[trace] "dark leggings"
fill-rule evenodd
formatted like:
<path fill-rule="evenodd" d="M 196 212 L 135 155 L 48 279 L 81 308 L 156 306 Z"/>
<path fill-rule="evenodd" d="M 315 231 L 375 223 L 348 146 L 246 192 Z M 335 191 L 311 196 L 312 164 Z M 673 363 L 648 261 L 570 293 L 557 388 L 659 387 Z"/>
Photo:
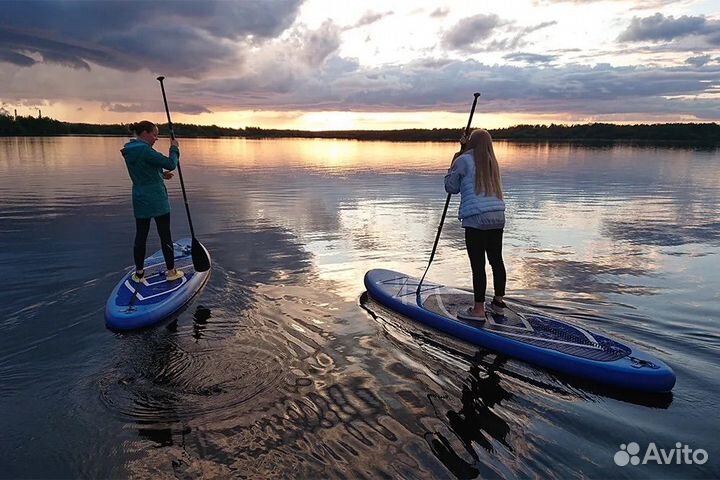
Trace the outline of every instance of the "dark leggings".
<path fill-rule="evenodd" d="M 157 217 L 154 217 L 157 229 L 161 242 L 161 246 L 167 269 L 171 271 L 174 267 L 174 250 L 170 228 L 170 213 L 168 213 Z M 136 233 L 133 250 L 136 269 L 143 270 L 146 250 L 146 244 L 151 222 L 151 218 L 136 218 Z"/>
<path fill-rule="evenodd" d="M 485 269 L 485 254 L 492 268 L 494 284 L 494 296 L 505 296 L 506 272 L 502 256 L 502 243 L 503 229 L 483 230 L 472 228 L 465 228 L 466 245 L 472 269 L 474 298 L 476 303 L 484 303 L 487 284 Z"/>

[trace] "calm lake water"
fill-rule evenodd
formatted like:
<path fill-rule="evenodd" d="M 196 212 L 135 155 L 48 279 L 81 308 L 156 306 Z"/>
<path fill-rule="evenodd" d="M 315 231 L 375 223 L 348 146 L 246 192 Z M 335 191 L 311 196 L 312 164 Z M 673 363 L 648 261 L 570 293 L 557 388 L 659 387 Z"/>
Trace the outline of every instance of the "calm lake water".
<path fill-rule="evenodd" d="M 384 311 L 363 295 L 363 273 L 378 266 L 421 276 L 427 263 L 446 195 L 441 180 L 456 145 L 312 140 L 181 139 L 183 170 L 197 236 L 210 251 L 215 264 L 208 285 L 177 321 L 135 334 L 114 334 L 104 328 L 103 307 L 111 289 L 132 264 L 133 228 L 129 181 L 119 150 L 124 138 L 0 138 L 0 271 L 7 282 L 0 292 L 0 478 L 610 478 L 720 478 L 719 366 L 720 342 L 720 152 L 716 150 L 623 146 L 497 143 L 508 207 L 504 250 L 510 298 L 589 328 L 636 344 L 667 362 L 679 378 L 672 395 L 633 395 L 578 382 L 468 345 Z M 454 199 L 428 279 L 469 289 L 470 271 Z M 705 465 L 615 465 L 614 454 L 629 441 L 670 451 L 677 443 L 708 452 Z M 189 236 L 177 175 L 168 185 L 173 205 L 173 237 Z M 148 244 L 149 254 L 160 247 L 153 227 Z M 166 138 L 155 147 L 166 152 Z"/>

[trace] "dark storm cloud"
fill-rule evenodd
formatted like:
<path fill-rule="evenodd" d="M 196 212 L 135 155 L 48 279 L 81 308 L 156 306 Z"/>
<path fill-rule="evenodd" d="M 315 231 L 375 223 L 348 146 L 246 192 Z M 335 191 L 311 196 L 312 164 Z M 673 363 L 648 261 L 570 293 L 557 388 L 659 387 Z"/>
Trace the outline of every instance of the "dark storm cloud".
<path fill-rule="evenodd" d="M 520 31 L 521 34 L 528 34 L 541 29 L 551 26 L 555 25 L 558 23 L 555 21 L 550 21 L 546 22 L 543 22 L 539 24 L 521 28 Z"/>
<path fill-rule="evenodd" d="M 556 55 L 547 55 L 528 53 L 518 52 L 504 55 L 503 58 L 508 60 L 515 61 L 519 61 L 528 63 L 533 64 L 546 64 L 554 61 L 559 57 Z"/>
<path fill-rule="evenodd" d="M 331 20 L 327 20 L 316 30 L 303 32 L 298 40 L 302 50 L 302 55 L 308 65 L 316 67 L 322 64 L 328 56 L 339 48 L 340 44 L 340 29 Z"/>
<path fill-rule="evenodd" d="M 485 46 L 482 50 L 489 51 L 513 50 L 528 45 L 527 38 L 528 35 L 536 31 L 556 24 L 558 22 L 552 21 L 524 27 L 513 26 L 509 26 L 506 33 L 510 36 L 495 39 Z"/>
<path fill-rule="evenodd" d="M 157 112 L 164 111 L 158 102 L 138 103 L 111 103 L 105 102 L 101 104 L 101 109 L 106 111 L 123 113 L 132 112 Z M 213 113 L 205 107 L 199 105 L 193 104 L 173 102 L 172 105 L 172 110 L 175 112 L 190 114 Z"/>
<path fill-rule="evenodd" d="M 328 86 L 346 74 L 358 70 L 358 62 L 353 59 L 340 58 L 335 54 L 340 45 L 340 28 L 329 19 L 313 31 L 302 25 L 296 27 L 284 42 L 268 45 L 256 55 L 253 62 L 249 62 L 246 68 L 240 70 L 239 74 L 230 78 L 210 79 L 202 82 L 202 91 L 217 98 L 227 99 L 234 104 L 250 107 L 261 106 L 270 106 L 281 97 L 290 98 L 298 95 L 303 88 L 312 85 L 312 96 L 322 102 L 322 97 Z M 189 95 L 197 89 L 197 84 L 191 81 L 184 84 L 181 89 Z"/>
<path fill-rule="evenodd" d="M 461 19 L 458 23 L 444 34 L 442 40 L 442 44 L 447 48 L 457 50 L 464 50 L 472 47 L 480 41 L 484 40 L 490 37 L 496 28 L 503 24 L 503 23 L 497 15 L 486 15 L 481 14 L 470 17 Z"/>
<path fill-rule="evenodd" d="M 377 12 L 367 11 L 356 23 L 346 29 L 356 28 L 369 25 L 374 23 L 380 20 L 385 17 L 393 14 L 393 11 L 381 12 Z"/>
<path fill-rule="evenodd" d="M 433 61 L 425 59 L 405 65 L 362 69 L 356 64 L 332 55 L 319 69 L 282 71 L 291 64 L 279 60 L 272 68 L 277 77 L 289 79 L 280 85 L 268 85 L 263 74 L 202 84 L 204 88 L 250 108 L 297 109 L 302 110 L 345 109 L 362 111 L 429 110 L 464 111 L 467 106 L 467 93 L 479 90 L 483 92 L 482 108 L 488 111 L 527 113 L 549 113 L 566 112 L 586 115 L 629 114 L 694 114 L 701 118 L 716 120 L 720 118 L 720 104 L 716 100 L 669 98 L 675 96 L 693 96 L 710 90 L 720 76 L 720 65 L 686 66 L 668 68 L 567 65 L 553 67 L 529 65 L 522 67 L 494 65 L 490 66 L 474 61 Z M 184 86 L 188 93 L 195 88 L 191 83 Z"/>
<path fill-rule="evenodd" d="M 235 58 L 237 54 L 233 43 L 251 38 L 255 40 L 273 38 L 290 26 L 296 18 L 302 0 L 276 0 L 250 1 L 209 0 L 157 2 L 146 0 L 108 0 L 98 1 L 76 0 L 4 0 L 0 6 L 0 59 L 16 64 L 28 66 L 34 65 L 16 55 L 38 54 L 43 61 L 86 69 L 93 63 L 120 70 L 135 71 L 144 68 L 171 74 L 198 75 L 209 70 L 214 66 Z"/>
<path fill-rule="evenodd" d="M 687 58 L 685 61 L 688 64 L 700 67 L 712 61 L 712 59 L 710 55 L 699 55 L 701 56 L 696 56 Z"/>
<path fill-rule="evenodd" d="M 86 59 L 91 61 L 102 62 L 107 58 L 104 52 L 96 48 L 87 48 L 79 42 L 59 41 L 49 37 L 53 35 L 45 32 L 27 32 L 15 27 L 9 27 L 0 23 L 0 50 L 11 53 L 17 53 L 27 57 L 27 52 L 38 54 L 46 61 L 59 60 L 55 63 L 69 65 L 78 68 L 89 69 Z M 34 62 L 26 66 L 30 66 L 38 62 Z"/>
<path fill-rule="evenodd" d="M 709 21 L 703 16 L 684 16 L 676 18 L 672 16 L 664 16 L 660 12 L 651 16 L 642 18 L 634 17 L 626 30 L 618 36 L 618 40 L 632 42 L 648 41 L 655 42 L 670 41 L 691 35 L 704 36 L 708 42 L 714 45 L 720 45 L 720 21 Z"/>
<path fill-rule="evenodd" d="M 551 21 L 529 26 L 518 26 L 512 21 L 503 20 L 495 15 L 476 15 L 476 16 L 463 19 L 444 34 L 441 40 L 441 45 L 445 48 L 470 53 L 474 52 L 512 50 L 528 45 L 527 36 L 536 31 L 556 24 L 557 22 Z M 485 40 L 489 40 L 486 44 L 481 44 Z"/>
<path fill-rule="evenodd" d="M 13 51 L 7 50 L 0 50 L 0 62 L 5 62 L 13 64 L 24 67 L 28 67 L 33 65 L 37 62 L 32 58 L 27 56 Z"/>
<path fill-rule="evenodd" d="M 447 8 L 439 7 L 432 12 L 430 13 L 430 17 L 437 18 L 442 18 L 446 17 L 449 13 L 449 9 Z"/>

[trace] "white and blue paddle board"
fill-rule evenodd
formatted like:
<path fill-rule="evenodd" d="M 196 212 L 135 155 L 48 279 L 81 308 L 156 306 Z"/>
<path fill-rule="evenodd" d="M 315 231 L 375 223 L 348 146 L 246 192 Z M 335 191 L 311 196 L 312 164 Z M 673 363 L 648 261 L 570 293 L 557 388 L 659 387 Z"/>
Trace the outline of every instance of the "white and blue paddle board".
<path fill-rule="evenodd" d="M 145 260 L 144 266 L 145 274 L 141 283 L 132 280 L 134 268 L 123 277 L 112 292 L 106 304 L 105 313 L 106 326 L 111 330 L 122 331 L 138 329 L 151 326 L 173 315 L 183 308 L 200 290 L 208 280 L 210 271 L 196 272 L 193 267 L 191 252 L 192 241 L 189 237 L 174 242 L 175 267 L 185 273 L 179 280 L 167 281 L 165 277 L 166 266 L 161 249 Z"/>
<path fill-rule="evenodd" d="M 677 380 L 671 368 L 660 360 L 634 347 L 551 317 L 532 313 L 520 313 L 509 307 L 502 316 L 487 310 L 485 322 L 457 319 L 457 312 L 473 305 L 473 293 L 425 281 L 418 296 L 416 292 L 419 280 L 398 272 L 381 269 L 367 271 L 364 281 L 369 295 L 376 301 L 388 308 L 421 323 L 476 345 L 519 360 L 565 374 L 624 389 L 648 392 L 669 392 Z"/>

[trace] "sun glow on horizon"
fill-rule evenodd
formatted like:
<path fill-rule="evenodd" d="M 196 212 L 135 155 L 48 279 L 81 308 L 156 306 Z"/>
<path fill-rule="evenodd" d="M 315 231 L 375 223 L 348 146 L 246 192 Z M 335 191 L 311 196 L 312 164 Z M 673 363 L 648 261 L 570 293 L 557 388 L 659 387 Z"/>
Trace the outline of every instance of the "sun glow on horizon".
<path fill-rule="evenodd" d="M 172 111 L 172 103 L 169 103 L 173 122 L 203 125 L 214 125 L 231 128 L 256 127 L 270 129 L 287 129 L 313 131 L 342 130 L 376 130 L 454 128 L 463 129 L 467 122 L 468 113 L 461 113 L 441 111 L 371 112 L 335 111 L 318 111 L 314 112 L 294 111 L 248 110 L 215 112 L 192 115 Z M 80 105 L 76 103 L 55 102 L 51 104 L 30 107 L 22 105 L 6 105 L 5 109 L 12 114 L 15 109 L 20 116 L 37 116 L 40 110 L 43 116 L 67 122 L 107 124 L 136 122 L 140 119 L 146 119 L 159 123 L 165 123 L 166 119 L 163 112 L 116 112 L 103 109 L 101 105 L 87 102 Z M 559 123 L 563 121 L 563 115 L 524 115 L 512 113 L 507 114 L 481 112 L 482 105 L 478 104 L 473 119 L 473 126 L 487 128 L 502 128 L 523 123 Z"/>
<path fill-rule="evenodd" d="M 305 112 L 301 111 L 245 110 L 215 112 L 193 115 L 171 111 L 173 122 L 234 128 L 257 127 L 267 129 L 283 129 L 313 131 L 344 130 L 377 130 L 455 128 L 462 130 L 467 123 L 468 113 L 437 111 L 376 112 L 330 111 Z M 651 118 L 615 115 L 586 117 L 568 113 L 540 114 L 498 113 L 484 112 L 482 102 L 479 102 L 473 118 L 472 126 L 476 128 L 498 129 L 523 124 L 578 124 L 598 122 L 605 122 L 622 124 L 664 122 L 698 122 L 697 118 L 690 116 L 664 115 Z M 36 116 L 40 113 L 44 116 L 67 122 L 103 124 L 130 123 L 143 119 L 165 124 L 166 118 L 163 112 L 114 112 L 103 108 L 101 104 L 88 102 L 80 103 L 54 102 L 50 104 L 33 106 L 5 104 L 4 109 L 12 115 L 16 110 L 19 116 Z"/>
<path fill-rule="evenodd" d="M 254 110 L 220 111 L 197 114 L 190 114 L 174 111 L 171 100 L 170 107 L 173 122 L 207 126 L 212 125 L 229 128 L 257 127 L 267 129 L 318 131 L 339 130 L 386 130 L 452 128 L 463 129 L 467 123 L 468 113 L 440 111 L 390 111 L 382 112 L 350 111 Z M 505 128 L 523 124 L 530 125 L 606 123 L 627 124 L 650 123 L 707 122 L 692 115 L 663 114 L 647 115 L 608 114 L 591 116 L 574 113 L 541 113 L 533 114 L 509 112 L 491 112 L 483 111 L 482 97 L 473 116 L 472 127 L 490 129 Z M 16 113 L 20 116 L 43 116 L 66 122 L 101 124 L 129 123 L 144 119 L 161 124 L 167 121 L 164 112 L 120 112 L 108 110 L 101 102 L 70 102 L 60 101 L 35 105 L 3 103 L 2 107 L 9 114 Z"/>

